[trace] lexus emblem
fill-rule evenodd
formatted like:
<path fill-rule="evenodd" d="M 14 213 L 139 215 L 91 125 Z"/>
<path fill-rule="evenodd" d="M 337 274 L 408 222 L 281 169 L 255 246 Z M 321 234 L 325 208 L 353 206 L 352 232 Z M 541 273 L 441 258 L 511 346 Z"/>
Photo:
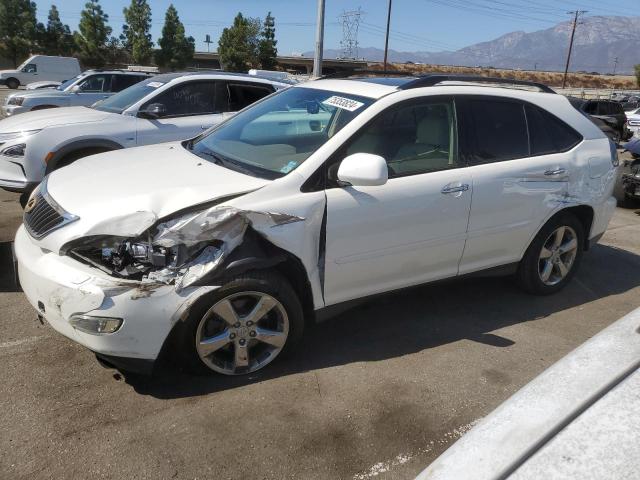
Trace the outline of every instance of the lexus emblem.
<path fill-rule="evenodd" d="M 25 206 L 24 212 L 27 213 L 31 212 L 34 208 L 36 205 L 37 201 L 37 197 L 33 196 L 35 197 L 30 198 L 26 205 Z"/>

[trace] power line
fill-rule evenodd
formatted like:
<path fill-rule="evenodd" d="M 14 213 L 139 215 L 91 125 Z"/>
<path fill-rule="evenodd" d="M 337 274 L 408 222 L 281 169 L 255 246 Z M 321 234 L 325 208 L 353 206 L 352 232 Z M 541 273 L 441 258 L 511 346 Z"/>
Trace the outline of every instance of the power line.
<path fill-rule="evenodd" d="M 573 20 L 569 46 L 564 74 L 563 79 L 562 87 L 564 90 L 566 83 L 567 75 L 570 62 L 571 54 L 574 40 L 575 32 L 578 22 L 579 16 L 588 12 L 584 10 L 576 10 L 571 12 L 566 13 L 575 15 Z"/>

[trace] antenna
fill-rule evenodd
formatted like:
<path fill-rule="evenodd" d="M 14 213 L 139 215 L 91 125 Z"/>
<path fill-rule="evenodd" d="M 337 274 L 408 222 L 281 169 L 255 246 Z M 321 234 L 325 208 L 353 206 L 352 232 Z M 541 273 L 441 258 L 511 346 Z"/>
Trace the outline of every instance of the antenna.
<path fill-rule="evenodd" d="M 342 49 L 341 58 L 344 59 L 356 59 L 358 56 L 358 37 L 359 25 L 363 12 L 359 6 L 357 10 L 345 11 L 339 17 L 342 24 L 343 37 L 340 43 Z"/>

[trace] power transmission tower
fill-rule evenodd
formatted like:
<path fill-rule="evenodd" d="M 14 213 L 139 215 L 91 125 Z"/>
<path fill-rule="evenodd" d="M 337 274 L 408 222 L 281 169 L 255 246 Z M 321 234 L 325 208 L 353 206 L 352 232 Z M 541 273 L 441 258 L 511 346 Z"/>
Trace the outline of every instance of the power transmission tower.
<path fill-rule="evenodd" d="M 614 76 L 616 73 L 617 67 L 619 60 L 618 56 L 614 57 L 614 61 L 613 74 Z"/>
<path fill-rule="evenodd" d="M 574 19 L 572 23 L 572 29 L 566 63 L 563 79 L 562 87 L 564 90 L 566 83 L 567 75 L 571 56 L 575 33 L 576 28 L 578 24 L 578 17 L 588 12 L 585 10 L 575 10 L 577 11 L 566 12 L 569 14 L 574 15 Z"/>
<path fill-rule="evenodd" d="M 342 24 L 343 37 L 340 43 L 342 50 L 341 58 L 346 59 L 356 59 L 358 55 L 358 34 L 360 21 L 363 13 L 359 7 L 357 10 L 349 11 L 344 11 L 339 18 Z"/>

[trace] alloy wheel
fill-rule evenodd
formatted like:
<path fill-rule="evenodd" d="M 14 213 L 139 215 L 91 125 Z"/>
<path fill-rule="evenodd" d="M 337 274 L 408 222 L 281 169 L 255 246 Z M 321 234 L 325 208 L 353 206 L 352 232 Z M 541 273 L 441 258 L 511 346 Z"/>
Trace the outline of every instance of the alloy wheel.
<path fill-rule="evenodd" d="M 575 260 L 579 245 L 578 244 L 577 235 L 574 229 L 568 226 L 561 226 L 552 232 L 544 243 L 539 256 L 539 263 L 538 272 L 541 280 L 545 285 L 552 286 L 561 282 L 570 272 Z"/>
<path fill-rule="evenodd" d="M 248 291 L 232 294 L 220 300 L 207 311 L 199 323 L 196 333 L 196 349 L 200 358 L 208 367 L 217 372 L 228 375 L 236 375 L 250 373 L 262 368 L 274 360 L 284 347 L 289 333 L 289 321 L 285 308 L 277 299 L 263 292 Z"/>

